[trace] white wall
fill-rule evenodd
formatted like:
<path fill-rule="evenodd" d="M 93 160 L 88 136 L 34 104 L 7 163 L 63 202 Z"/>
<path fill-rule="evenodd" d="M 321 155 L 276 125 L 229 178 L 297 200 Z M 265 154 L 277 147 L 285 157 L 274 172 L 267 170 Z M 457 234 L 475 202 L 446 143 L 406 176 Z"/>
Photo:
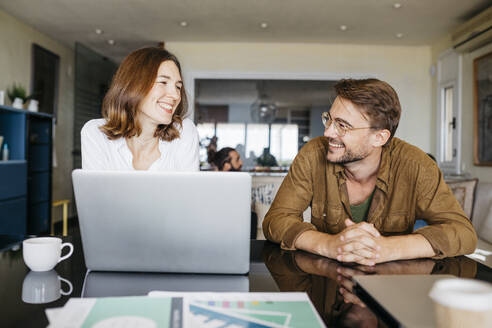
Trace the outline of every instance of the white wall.
<path fill-rule="evenodd" d="M 58 122 L 56 126 L 56 139 L 55 144 L 58 166 L 53 169 L 53 200 L 64 199 L 71 199 L 72 195 L 71 179 L 73 138 L 73 120 L 74 98 L 73 94 L 74 84 L 73 74 L 74 60 L 74 53 L 72 49 L 46 36 L 11 16 L 0 10 L 0 90 L 5 90 L 15 82 L 23 85 L 29 92 L 31 77 L 31 52 L 32 42 L 37 44 L 60 56 L 59 94 L 58 105 Z"/>
<path fill-rule="evenodd" d="M 392 85 L 399 95 L 403 111 L 400 125 L 396 135 L 428 152 L 434 149 L 433 130 L 435 126 L 433 121 L 434 114 L 431 108 L 431 77 L 429 73 L 431 62 L 430 46 L 381 46 L 359 45 L 271 43 L 205 43 L 167 42 L 166 47 L 177 55 L 181 62 L 187 90 L 193 92 L 192 77 L 205 77 L 230 78 L 234 76 L 264 78 L 295 78 L 332 80 L 344 77 L 376 77 L 386 81 Z"/>

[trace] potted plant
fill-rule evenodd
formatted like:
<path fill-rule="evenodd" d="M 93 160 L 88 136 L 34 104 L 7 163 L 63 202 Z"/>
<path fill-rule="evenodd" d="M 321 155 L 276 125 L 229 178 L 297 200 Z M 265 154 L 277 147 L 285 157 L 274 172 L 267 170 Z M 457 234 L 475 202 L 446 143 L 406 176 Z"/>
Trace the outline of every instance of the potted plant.
<path fill-rule="evenodd" d="M 270 149 L 267 147 L 268 148 L 264 148 L 263 153 L 261 156 L 256 159 L 257 164 L 263 167 L 273 167 L 278 165 L 276 160 L 274 156 L 270 153 Z"/>
<path fill-rule="evenodd" d="M 30 99 L 30 95 L 28 97 L 25 89 L 22 85 L 14 83 L 11 88 L 7 88 L 7 95 L 10 100 L 12 104 L 12 107 L 16 108 L 21 109 L 23 108 L 23 104 L 29 99 Z"/>

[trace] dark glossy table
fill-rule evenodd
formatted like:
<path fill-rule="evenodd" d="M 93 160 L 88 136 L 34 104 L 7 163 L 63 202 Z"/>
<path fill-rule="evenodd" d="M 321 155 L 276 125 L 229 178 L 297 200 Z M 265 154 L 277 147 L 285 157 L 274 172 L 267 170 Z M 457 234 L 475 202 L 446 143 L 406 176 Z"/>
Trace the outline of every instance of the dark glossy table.
<path fill-rule="evenodd" d="M 307 293 L 328 327 L 387 326 L 396 325 L 378 310 L 377 304 L 368 304 L 366 308 L 352 291 L 351 276 L 355 274 L 446 274 L 492 281 L 492 270 L 487 267 L 465 257 L 452 258 L 438 261 L 428 260 L 398 261 L 379 265 L 374 267 L 344 266 L 335 261 L 302 252 L 284 252 L 276 245 L 268 242 L 255 240 L 251 240 L 251 253 L 250 272 L 247 276 L 207 275 L 186 275 L 150 273 L 92 273 L 87 276 L 79 233 L 62 239 L 72 243 L 75 249 L 72 257 L 58 264 L 51 274 L 70 281 L 73 287 L 71 295 L 62 295 L 56 300 L 42 304 L 31 304 L 23 301 L 23 293 L 28 296 L 33 276 L 23 262 L 21 244 L 24 236 L 0 236 L 0 298 L 1 302 L 0 327 L 46 327 L 48 323 L 44 309 L 63 306 L 70 297 L 93 296 L 113 296 L 146 295 L 150 290 L 168 288 L 168 290 L 199 291 L 251 291 L 258 292 L 303 291 Z M 61 282 L 62 291 L 68 289 L 66 283 Z"/>

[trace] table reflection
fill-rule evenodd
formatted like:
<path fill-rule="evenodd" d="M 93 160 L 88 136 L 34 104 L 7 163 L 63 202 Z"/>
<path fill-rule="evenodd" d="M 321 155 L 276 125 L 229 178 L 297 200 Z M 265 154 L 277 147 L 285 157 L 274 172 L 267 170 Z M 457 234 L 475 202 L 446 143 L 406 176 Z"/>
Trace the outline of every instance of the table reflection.
<path fill-rule="evenodd" d="M 100 272 L 88 271 L 84 281 L 81 297 L 105 297 L 128 296 L 143 296 L 152 291 L 172 291 L 195 292 L 249 292 L 249 283 L 248 276 L 240 275 L 221 275 L 199 274 L 179 274 L 157 273 L 135 273 L 113 272 Z"/>
<path fill-rule="evenodd" d="M 301 251 L 283 251 L 276 245 L 266 243 L 263 252 L 264 261 L 280 290 L 284 292 L 291 291 L 305 291 L 309 296 L 327 326 L 346 327 L 377 327 L 386 325 L 354 294 L 352 277 L 356 275 L 381 274 L 391 275 L 398 274 L 451 274 L 459 277 L 474 278 L 477 272 L 477 263 L 465 257 L 448 258 L 441 260 L 422 259 L 390 262 L 379 264 L 375 266 L 349 265 Z"/>
<path fill-rule="evenodd" d="M 73 290 L 73 287 L 71 282 L 59 276 L 57 272 L 53 268 L 53 270 L 41 272 L 36 272 L 32 271 L 28 272 L 24 279 L 22 287 L 22 299 L 25 303 L 38 304 L 50 303 L 58 299 L 63 295 L 67 296 L 71 294 Z M 67 286 L 64 290 L 61 284 L 62 282 Z"/>
<path fill-rule="evenodd" d="M 376 317 L 354 294 L 351 276 L 366 274 L 451 274 L 457 276 L 492 281 L 492 270 L 465 257 L 453 258 L 438 261 L 422 260 L 391 262 L 371 267 L 343 265 L 335 261 L 303 252 L 290 252 L 282 251 L 277 244 L 256 240 L 251 240 L 251 254 L 250 273 L 246 276 L 143 273 L 92 272 L 87 274 L 79 232 L 71 236 L 63 237 L 64 241 L 71 242 L 74 246 L 74 252 L 70 259 L 62 262 L 44 276 L 33 275 L 23 262 L 21 244 L 22 238 L 0 237 L 0 247 L 4 247 L 0 254 L 0 297 L 2 301 L 0 327 L 45 327 L 49 324 L 44 311 L 49 308 L 62 307 L 70 297 L 83 297 L 145 295 L 152 290 L 197 291 L 215 291 L 262 292 L 293 291 L 307 292 L 317 310 L 328 326 L 383 326 L 381 316 Z M 51 291 L 42 298 L 40 291 L 36 292 L 38 285 L 43 285 Z M 62 282 L 57 276 L 68 280 L 73 287 L 71 294 L 68 283 Z"/>

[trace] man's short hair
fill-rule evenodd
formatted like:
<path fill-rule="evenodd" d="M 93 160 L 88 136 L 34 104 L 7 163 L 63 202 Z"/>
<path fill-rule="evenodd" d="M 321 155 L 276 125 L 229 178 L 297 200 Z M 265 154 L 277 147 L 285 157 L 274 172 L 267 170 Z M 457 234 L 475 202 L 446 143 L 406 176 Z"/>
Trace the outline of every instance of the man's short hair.
<path fill-rule="evenodd" d="M 398 126 L 401 113 L 401 106 L 396 92 L 387 82 L 372 78 L 370 79 L 342 79 L 334 86 L 337 96 L 348 100 L 363 109 L 362 115 L 369 120 L 372 126 L 381 129 L 385 129 L 389 130 L 391 134 L 387 144 L 394 135 Z"/>

